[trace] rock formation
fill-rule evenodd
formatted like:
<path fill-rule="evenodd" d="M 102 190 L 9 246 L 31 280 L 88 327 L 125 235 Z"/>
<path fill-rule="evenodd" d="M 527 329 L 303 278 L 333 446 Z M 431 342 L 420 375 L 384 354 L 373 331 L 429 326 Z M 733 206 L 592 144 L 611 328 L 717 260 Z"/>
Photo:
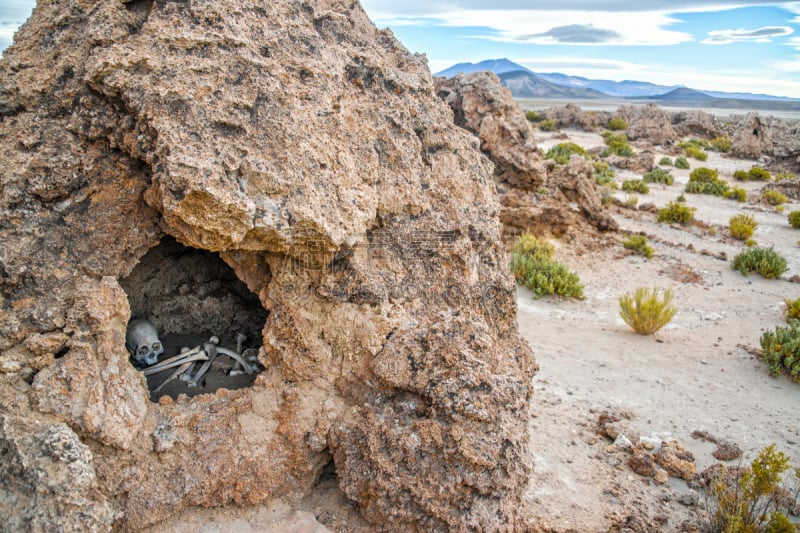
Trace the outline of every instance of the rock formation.
<path fill-rule="evenodd" d="M 654 145 L 671 145 L 678 139 L 678 135 L 673 128 L 670 114 L 653 104 L 648 104 L 644 106 L 624 105 L 617 110 L 616 115 L 627 121 L 628 127 L 625 133 L 631 141 L 642 139 L 647 141 Z"/>
<path fill-rule="evenodd" d="M 545 182 L 545 171 L 541 155 L 537 152 L 533 131 L 524 114 L 514 100 L 509 89 L 504 86 L 496 74 L 488 71 L 460 74 L 450 79 L 436 78 L 437 93 L 453 110 L 456 124 L 472 132 L 479 138 L 481 148 L 495 164 L 495 175 L 499 181 L 508 183 L 511 187 L 531 191 Z"/>
<path fill-rule="evenodd" d="M 558 128 L 577 128 L 586 131 L 592 132 L 607 125 L 610 115 L 608 112 L 591 112 L 583 111 L 579 106 L 570 103 L 563 106 L 556 106 L 548 108 L 543 115 L 548 119 L 553 120 Z"/>
<path fill-rule="evenodd" d="M 737 157 L 752 159 L 758 159 L 769 150 L 772 143 L 768 125 L 755 111 L 747 114 L 737 125 L 735 133 L 732 137 L 731 154 Z"/>
<path fill-rule="evenodd" d="M 500 238 L 491 166 L 437 95 L 423 56 L 409 54 L 388 31 L 377 31 L 357 3 L 339 0 L 194 2 L 41 0 L 0 63 L 0 241 L 0 455 L 0 518 L 7 524 L 30 523 L 33 530 L 91 531 L 140 529 L 190 506 L 246 504 L 305 495 L 331 461 L 343 491 L 379 531 L 522 530 L 521 498 L 530 470 L 527 424 L 534 360 L 516 325 L 515 291 Z M 250 388 L 151 402 L 144 377 L 129 364 L 123 337 L 132 310 L 157 313 L 162 328 L 249 327 L 261 332 L 259 359 L 264 368 Z M 228 265 L 236 279 L 215 288 L 207 281 L 193 293 L 192 275 Z M 239 303 L 247 314 L 232 321 L 219 316 Z M 212 257 L 214 264 L 202 271 L 191 267 Z M 159 260 L 174 273 L 161 279 Z"/>
<path fill-rule="evenodd" d="M 774 171 L 784 171 L 794 173 L 800 173 L 800 120 L 786 120 L 774 117 L 761 117 L 756 113 L 750 113 L 735 123 L 731 152 L 736 156 L 754 159 L 763 159 L 764 164 Z"/>
<path fill-rule="evenodd" d="M 500 216 L 510 236 L 525 230 L 561 235 L 570 227 L 585 222 L 602 231 L 617 230 L 617 223 L 603 211 L 593 173 L 592 165 L 581 158 L 575 159 L 565 166 L 558 166 L 552 161 L 545 161 L 535 145 L 532 127 L 522 111 L 496 75 L 490 72 L 476 72 L 468 74 L 460 74 L 450 79 L 436 78 L 437 93 L 452 107 L 456 123 L 475 134 L 480 141 L 481 148 L 495 164 L 495 177 L 502 184 L 511 185 L 511 190 L 501 187 L 503 209 Z M 568 202 L 576 202 L 579 207 L 576 213 L 567 206 Z M 547 194 L 540 194 L 543 188 Z"/>
<path fill-rule="evenodd" d="M 682 137 L 693 135 L 708 138 L 713 138 L 723 134 L 723 130 L 717 119 L 712 115 L 703 111 L 697 110 L 689 110 L 672 113 L 672 124 L 676 132 Z"/>

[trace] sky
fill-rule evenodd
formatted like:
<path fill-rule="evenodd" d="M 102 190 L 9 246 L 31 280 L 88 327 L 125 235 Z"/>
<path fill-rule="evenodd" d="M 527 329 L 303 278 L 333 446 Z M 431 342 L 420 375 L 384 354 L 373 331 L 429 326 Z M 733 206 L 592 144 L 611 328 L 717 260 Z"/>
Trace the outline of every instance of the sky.
<path fill-rule="evenodd" d="M 702 90 L 761 93 L 800 98 L 800 2 L 729 0 L 547 0 L 361 0 L 370 18 L 380 27 L 389 27 L 410 51 L 426 54 L 432 72 L 436 73 L 460 62 L 478 62 L 486 59 L 507 58 L 536 72 L 556 72 L 596 79 L 645 81 L 665 85 L 683 85 Z M 0 0 L 0 50 L 8 46 L 17 27 L 27 19 L 34 4 L 34 0 Z"/>
<path fill-rule="evenodd" d="M 389 27 L 409 50 L 426 54 L 432 72 L 436 73 L 458 63 L 507 58 L 538 73 L 556 72 L 594 79 L 645 81 L 669 86 L 682 85 L 701 90 L 760 93 L 800 98 L 800 2 L 729 0 L 639 0 L 403 0 L 362 0 L 362 5 L 378 27 Z"/>

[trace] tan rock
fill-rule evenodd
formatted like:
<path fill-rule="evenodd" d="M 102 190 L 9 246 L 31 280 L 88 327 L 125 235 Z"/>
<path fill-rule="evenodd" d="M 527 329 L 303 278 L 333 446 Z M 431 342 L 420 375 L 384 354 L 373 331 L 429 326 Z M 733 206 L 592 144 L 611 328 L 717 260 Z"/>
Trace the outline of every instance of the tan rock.
<path fill-rule="evenodd" d="M 669 474 L 664 468 L 658 468 L 653 477 L 654 482 L 658 485 L 663 485 L 669 481 Z"/>
<path fill-rule="evenodd" d="M 654 458 L 656 462 L 668 472 L 670 476 L 680 478 L 689 481 L 697 477 L 697 473 L 693 455 L 676 441 L 672 440 L 663 442 L 659 450 L 655 453 Z"/>
<path fill-rule="evenodd" d="M 0 239 L 4 243 L 0 316 L 0 418 L 25 421 L 2 435 L 3 451 L 14 442 L 35 442 L 48 426 L 78 451 L 91 439 L 92 454 L 80 452 L 78 476 L 57 476 L 58 491 L 32 482 L 40 467 L 4 470 L 9 487 L 46 487 L 32 499 L 21 488 L 0 499 L 18 498 L 15 509 L 0 507 L 0 521 L 40 515 L 43 530 L 86 519 L 85 529 L 139 530 L 189 507 L 255 504 L 279 496 L 290 500 L 307 495 L 332 457 L 340 486 L 373 525 L 407 531 L 440 529 L 523 530 L 521 497 L 531 470 L 527 409 L 536 362 L 517 330 L 514 285 L 506 266 L 491 167 L 472 136 L 452 123 L 452 113 L 437 96 L 424 57 L 408 53 L 389 31 L 377 31 L 358 4 L 336 0 L 209 3 L 200 15 L 187 3 L 94 2 L 40 2 L 0 62 L 0 150 L 4 164 L 0 187 Z M 128 363 L 123 338 L 131 307 L 141 313 L 156 310 L 165 329 L 180 327 L 160 301 L 151 305 L 134 291 L 151 281 L 140 275 L 143 259 L 169 237 L 199 258 L 215 256 L 231 268 L 267 320 L 253 325 L 265 369 L 250 388 L 149 402 L 145 381 Z M 205 292 L 181 309 L 216 328 L 227 322 L 199 307 L 220 305 L 231 286 L 220 286 L 221 296 Z M 49 469 L 49 442 L 29 447 L 27 464 Z M 161 297 L 187 296 L 198 283 L 190 280 Z M 532 172 L 513 174 L 530 185 L 542 177 Z M 170 254 L 162 257 L 164 270 L 182 265 Z"/>
<path fill-rule="evenodd" d="M 617 110 L 616 115 L 627 121 L 628 127 L 625 132 L 629 140 L 634 141 L 641 139 L 645 140 L 655 145 L 672 145 L 679 137 L 672 125 L 671 115 L 654 104 L 648 104 L 644 106 L 624 105 Z"/>

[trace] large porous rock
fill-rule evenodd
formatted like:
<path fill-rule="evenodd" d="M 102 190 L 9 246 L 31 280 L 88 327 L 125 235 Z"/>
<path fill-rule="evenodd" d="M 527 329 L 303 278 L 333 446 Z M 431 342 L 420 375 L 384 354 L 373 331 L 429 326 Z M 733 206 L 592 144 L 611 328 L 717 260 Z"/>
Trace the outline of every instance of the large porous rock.
<path fill-rule="evenodd" d="M 793 120 L 770 117 L 769 120 L 771 138 L 769 167 L 775 171 L 783 171 L 796 174 L 800 174 L 800 120 L 795 119 Z"/>
<path fill-rule="evenodd" d="M 655 153 L 651 145 L 649 145 L 643 149 L 639 149 L 635 155 L 631 157 L 624 157 L 613 154 L 608 156 L 605 160 L 609 165 L 615 168 L 630 170 L 640 174 L 644 174 L 652 170 L 655 165 Z"/>
<path fill-rule="evenodd" d="M 603 127 L 608 123 L 609 113 L 605 112 L 591 112 L 585 111 L 575 104 L 569 103 L 563 106 L 554 106 L 547 109 L 542 113 L 546 119 L 553 120 L 558 128 L 577 128 L 586 131 L 592 132 Z"/>
<path fill-rule="evenodd" d="M 629 139 L 633 141 L 641 139 L 646 140 L 655 145 L 665 146 L 673 144 L 678 138 L 678 133 L 673 129 L 671 115 L 654 104 L 642 105 L 626 105 L 619 108 L 615 115 L 627 121 L 628 126 L 625 132 Z"/>
<path fill-rule="evenodd" d="M 0 63 L 0 375 L 1 520 L 13 526 L 29 519 L 37 530 L 138 530 L 189 507 L 258 503 L 271 498 L 302 498 L 325 471 L 334 471 L 341 487 L 376 529 L 402 531 L 522 530 L 521 495 L 531 470 L 527 411 L 535 362 L 516 325 L 515 292 L 502 244 L 492 169 L 471 135 L 453 124 L 453 113 L 437 96 L 424 57 L 408 53 L 389 31 L 377 31 L 357 2 L 339 0 L 198 2 L 41 0 Z M 161 329 L 178 329 L 191 322 L 199 331 L 242 327 L 253 337 L 263 369 L 251 387 L 151 401 L 146 381 L 130 364 L 124 344 L 126 323 L 133 314 L 154 314 Z M 509 158 L 520 165 L 518 179 L 531 187 L 542 180 L 538 164 Z M 236 280 L 215 279 L 225 266 Z"/>
<path fill-rule="evenodd" d="M 683 137 L 693 135 L 701 136 L 707 138 L 713 138 L 724 134 L 724 127 L 715 116 L 700 110 L 693 109 L 677 112 L 672 114 L 672 124 L 676 132 Z"/>
<path fill-rule="evenodd" d="M 510 194 L 508 201 L 500 199 L 504 206 L 500 216 L 508 234 L 515 235 L 520 228 L 561 236 L 572 225 L 589 225 L 601 231 L 615 230 L 617 226 L 614 220 L 603 211 L 591 164 L 579 157 L 566 165 L 558 166 L 551 160 L 544 161 L 536 148 L 532 129 L 524 114 L 495 74 L 486 71 L 469 74 L 461 74 L 448 80 L 441 78 L 436 79 L 438 93 L 453 109 L 456 123 L 475 134 L 480 140 L 482 150 L 495 164 L 495 176 L 497 180 L 512 187 L 500 187 L 504 194 Z M 577 202 L 579 217 L 570 212 L 568 202 Z M 540 192 L 543 188 L 547 191 L 543 200 Z"/>
<path fill-rule="evenodd" d="M 735 132 L 732 137 L 731 154 L 736 157 L 740 157 L 750 159 L 759 159 L 770 150 L 772 143 L 769 126 L 765 120 L 761 118 L 757 112 L 751 112 L 739 121 L 735 128 Z"/>
<path fill-rule="evenodd" d="M 534 190 L 545 181 L 545 171 L 541 155 L 536 148 L 533 130 L 524 113 L 512 98 L 510 90 L 503 86 L 496 74 L 484 71 L 458 75 L 450 79 L 436 78 L 437 93 L 453 110 L 456 124 L 472 132 L 479 138 L 481 148 L 495 164 L 495 174 L 500 181 L 522 190 Z"/>

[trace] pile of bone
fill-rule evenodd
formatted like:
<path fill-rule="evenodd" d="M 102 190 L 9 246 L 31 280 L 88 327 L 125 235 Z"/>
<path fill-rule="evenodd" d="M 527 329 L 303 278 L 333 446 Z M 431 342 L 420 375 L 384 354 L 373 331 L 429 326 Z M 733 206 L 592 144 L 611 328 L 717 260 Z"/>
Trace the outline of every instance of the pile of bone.
<path fill-rule="evenodd" d="M 142 319 L 134 319 L 128 325 L 126 336 L 126 345 L 135 366 L 142 368 L 145 377 L 173 370 L 152 392 L 156 394 L 162 390 L 164 386 L 176 379 L 183 381 L 190 387 L 200 387 L 211 366 L 219 355 L 227 356 L 234 362 L 229 372 L 229 376 L 257 373 L 257 350 L 250 348 L 243 351 L 243 346 L 246 336 L 240 333 L 236 338 L 237 347 L 235 351 L 219 345 L 219 337 L 211 336 L 208 341 L 193 348 L 183 347 L 178 354 L 158 362 L 158 356 L 164 352 L 163 345 L 159 339 L 157 330 L 149 321 Z"/>

